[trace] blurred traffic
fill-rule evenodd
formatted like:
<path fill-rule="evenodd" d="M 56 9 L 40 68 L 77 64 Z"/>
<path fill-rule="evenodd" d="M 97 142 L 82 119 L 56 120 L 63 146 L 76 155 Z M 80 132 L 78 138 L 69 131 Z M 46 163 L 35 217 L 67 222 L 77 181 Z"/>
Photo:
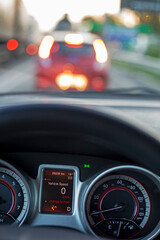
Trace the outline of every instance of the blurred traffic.
<path fill-rule="evenodd" d="M 108 54 L 107 49 L 103 41 L 97 36 L 90 33 L 79 33 L 73 32 L 55 31 L 52 35 L 48 35 L 44 37 L 40 45 L 38 54 L 36 70 L 37 84 L 38 88 L 69 90 L 75 90 L 82 91 L 90 89 L 101 91 L 105 89 L 107 84 L 108 74 Z"/>
<path fill-rule="evenodd" d="M 50 91 L 103 91 L 108 89 L 117 88 L 144 87 L 160 90 L 160 70 L 159 66 L 160 62 L 160 0 L 151 1 L 147 0 L 114 0 L 110 3 L 102 0 L 94 3 L 90 2 L 90 8 L 84 8 L 84 12 L 80 15 L 81 7 L 75 5 L 74 1 L 70 0 L 64 9 L 61 3 L 61 11 L 58 12 L 58 5 L 56 9 L 55 1 L 42 1 L 20 0 L 0 0 L 0 92 L 49 90 Z M 71 11 L 69 5 L 73 4 L 73 10 Z M 100 5 L 99 10 L 96 8 Z"/>

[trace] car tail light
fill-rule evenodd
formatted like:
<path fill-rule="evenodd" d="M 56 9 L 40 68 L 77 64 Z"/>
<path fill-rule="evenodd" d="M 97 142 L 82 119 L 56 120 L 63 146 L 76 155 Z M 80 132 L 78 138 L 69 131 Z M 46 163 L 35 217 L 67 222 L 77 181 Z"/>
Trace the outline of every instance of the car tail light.
<path fill-rule="evenodd" d="M 13 51 L 17 49 L 19 45 L 18 41 L 15 39 L 11 39 L 7 42 L 7 46 L 8 50 Z"/>
<path fill-rule="evenodd" d="M 84 91 L 87 87 L 88 82 L 87 78 L 83 75 L 76 75 L 75 77 L 75 81 L 74 85 L 77 90 L 80 91 Z"/>
<path fill-rule="evenodd" d="M 54 43 L 54 38 L 52 36 L 48 35 L 44 37 L 40 45 L 38 53 L 40 58 L 45 59 L 46 59 L 50 56 L 50 52 L 52 47 Z"/>
<path fill-rule="evenodd" d="M 59 89 L 65 90 L 69 89 L 72 84 L 73 78 L 72 74 L 68 73 L 61 73 L 63 74 L 59 74 L 56 78 L 56 81 L 57 85 L 61 88 Z"/>
<path fill-rule="evenodd" d="M 108 58 L 108 52 L 106 47 L 103 41 L 104 40 L 98 39 L 97 39 L 93 42 L 93 46 L 95 51 L 96 56 L 96 60 L 100 63 L 103 63 L 107 62 Z"/>
<path fill-rule="evenodd" d="M 75 88 L 79 91 L 83 91 L 87 88 L 88 82 L 87 78 L 84 75 L 80 74 L 72 74 L 72 73 L 68 71 L 58 75 L 56 78 L 56 82 L 60 89 L 65 90 L 66 90 L 70 88 Z"/>
<path fill-rule="evenodd" d="M 26 53 L 29 55 L 31 55 L 31 56 L 36 54 L 38 50 L 37 46 L 35 44 L 31 43 L 27 45 L 26 49 Z"/>

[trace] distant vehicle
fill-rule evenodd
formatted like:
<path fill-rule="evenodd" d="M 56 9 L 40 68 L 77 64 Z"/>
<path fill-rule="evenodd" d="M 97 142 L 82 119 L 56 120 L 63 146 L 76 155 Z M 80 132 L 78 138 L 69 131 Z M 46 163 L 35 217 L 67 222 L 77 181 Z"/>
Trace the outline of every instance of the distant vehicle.
<path fill-rule="evenodd" d="M 15 56 L 20 55 L 25 53 L 25 50 L 28 43 L 35 42 L 36 39 L 39 33 L 38 24 L 35 19 L 28 14 L 25 6 L 23 2 L 23 0 L 0 0 L 0 58 L 6 58 L 11 56 L 8 54 L 17 55 Z M 6 53 L 7 49 L 11 51 L 6 54 Z"/>
<path fill-rule="evenodd" d="M 103 40 L 96 35 L 88 33 L 79 33 L 69 32 L 55 31 L 52 36 L 48 35 L 44 37 L 39 47 L 39 52 L 36 67 L 36 82 L 37 88 L 49 89 L 74 90 L 82 91 L 89 90 L 93 90 L 100 91 L 104 90 L 107 86 L 109 67 L 108 52 Z"/>

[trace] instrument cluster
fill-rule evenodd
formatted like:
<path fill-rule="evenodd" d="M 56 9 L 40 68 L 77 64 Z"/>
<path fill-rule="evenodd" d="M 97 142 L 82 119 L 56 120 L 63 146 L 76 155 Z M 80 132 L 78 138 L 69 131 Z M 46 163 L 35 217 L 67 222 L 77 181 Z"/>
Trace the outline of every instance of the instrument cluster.
<path fill-rule="evenodd" d="M 149 170 L 139 167 L 127 165 L 114 167 L 97 173 L 93 176 L 82 182 L 80 176 L 80 172 L 78 166 L 44 164 L 39 166 L 38 174 L 36 179 L 26 180 L 30 178 L 6 162 L 0 160 L 0 225 L 5 224 L 11 224 L 19 226 L 24 222 L 33 226 L 42 226 L 46 225 L 73 228 L 80 231 L 108 239 L 154 239 L 160 233 L 160 210 L 159 206 L 160 198 L 160 178 Z"/>

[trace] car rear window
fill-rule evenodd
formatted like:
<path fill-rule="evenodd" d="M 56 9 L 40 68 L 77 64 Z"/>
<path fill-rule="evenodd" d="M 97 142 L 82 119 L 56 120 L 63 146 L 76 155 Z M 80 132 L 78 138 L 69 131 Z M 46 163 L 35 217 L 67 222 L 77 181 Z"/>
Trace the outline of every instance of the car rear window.
<path fill-rule="evenodd" d="M 62 55 L 71 55 L 84 56 L 88 56 L 93 57 L 95 54 L 94 50 L 92 45 L 88 44 L 84 44 L 80 46 L 66 45 L 66 43 L 62 42 L 55 42 L 53 45 L 52 49 L 51 50 L 51 54 Z"/>

